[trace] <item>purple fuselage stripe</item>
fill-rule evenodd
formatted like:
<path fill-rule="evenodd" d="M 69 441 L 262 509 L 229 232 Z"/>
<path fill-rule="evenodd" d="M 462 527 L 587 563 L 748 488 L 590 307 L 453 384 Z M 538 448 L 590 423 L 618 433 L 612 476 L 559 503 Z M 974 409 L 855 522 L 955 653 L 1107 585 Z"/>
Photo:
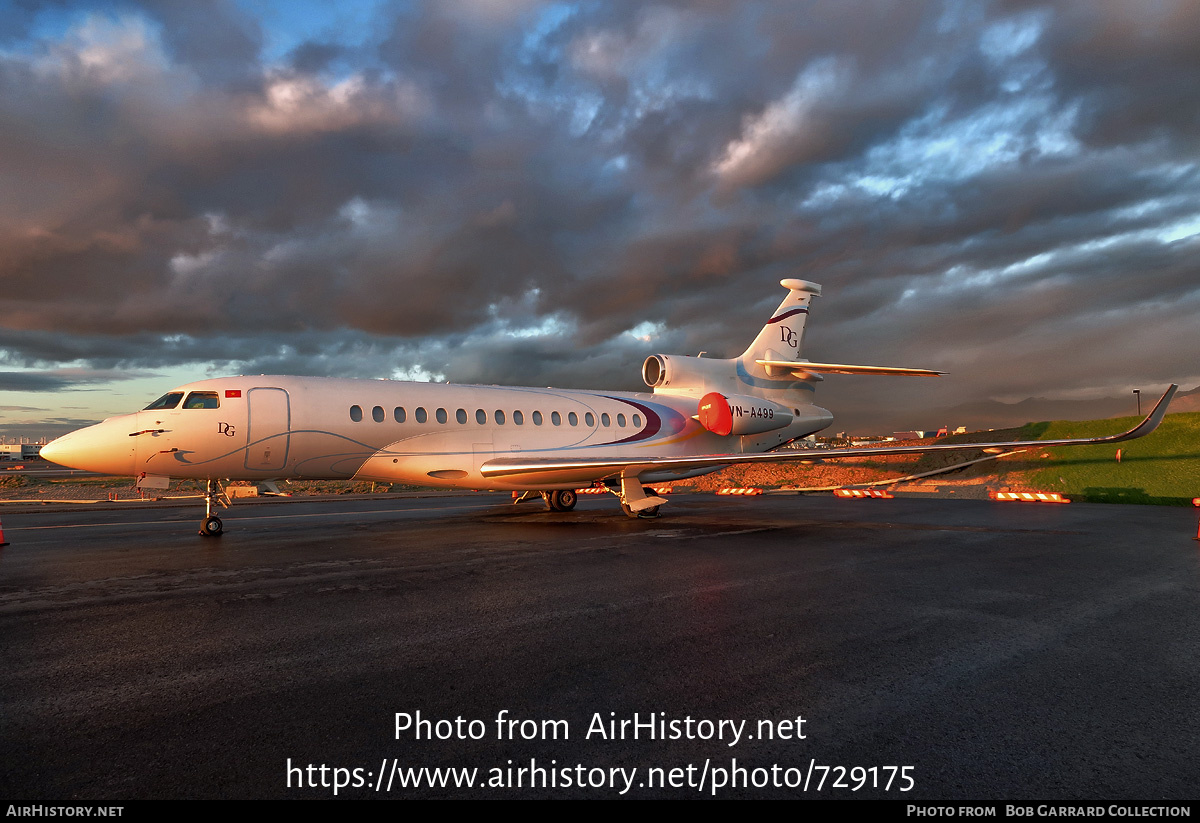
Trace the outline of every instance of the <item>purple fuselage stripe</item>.
<path fill-rule="evenodd" d="M 809 309 L 802 307 L 800 308 L 792 309 L 767 321 L 768 325 L 781 321 L 797 314 L 804 313 L 806 314 Z"/>
<path fill-rule="evenodd" d="M 610 398 L 617 399 L 642 411 L 646 416 L 646 425 L 641 431 L 629 437 L 615 441 L 611 444 L 629 443 L 650 438 L 659 432 L 661 425 L 661 418 L 654 410 L 642 404 L 622 398 Z"/>

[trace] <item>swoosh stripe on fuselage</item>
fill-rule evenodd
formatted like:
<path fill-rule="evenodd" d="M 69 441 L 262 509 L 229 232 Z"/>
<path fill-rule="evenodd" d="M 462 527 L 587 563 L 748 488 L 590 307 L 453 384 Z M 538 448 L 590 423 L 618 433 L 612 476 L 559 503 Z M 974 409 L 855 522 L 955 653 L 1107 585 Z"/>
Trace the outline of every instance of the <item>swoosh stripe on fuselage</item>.
<path fill-rule="evenodd" d="M 773 317 L 767 321 L 767 324 L 774 324 L 797 314 L 808 314 L 808 309 L 804 307 L 792 309 L 780 315 Z"/>

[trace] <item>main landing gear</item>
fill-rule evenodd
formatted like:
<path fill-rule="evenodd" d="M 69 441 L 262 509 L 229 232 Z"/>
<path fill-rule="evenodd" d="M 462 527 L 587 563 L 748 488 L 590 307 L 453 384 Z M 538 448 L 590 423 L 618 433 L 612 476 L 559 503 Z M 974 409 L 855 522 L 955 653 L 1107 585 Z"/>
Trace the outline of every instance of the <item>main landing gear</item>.
<path fill-rule="evenodd" d="M 634 474 L 627 477 L 622 477 L 619 483 L 609 481 L 605 483 L 604 489 L 618 498 L 622 510 L 628 517 L 646 519 L 657 517 L 661 506 L 666 500 L 657 496 L 649 487 L 643 487 Z M 568 512 L 574 509 L 578 501 L 577 491 L 573 489 L 513 492 L 513 504 L 540 497 L 544 500 L 548 510 L 555 512 Z"/>
<path fill-rule="evenodd" d="M 542 492 L 542 496 L 546 503 L 548 509 L 557 512 L 568 512 L 574 509 L 578 501 L 578 496 L 576 491 L 572 489 L 566 489 L 546 492 Z"/>
<path fill-rule="evenodd" d="M 635 511 L 629 504 L 622 502 L 620 507 L 626 516 L 632 518 L 651 519 L 659 517 L 661 505 L 656 505 L 643 509 L 639 511 Z M 657 499 L 654 494 L 653 490 L 647 487 L 643 487 L 643 493 L 645 497 Z"/>
<path fill-rule="evenodd" d="M 219 482 L 210 479 L 206 481 L 205 502 L 205 516 L 199 531 L 199 535 L 207 537 L 220 536 L 223 530 L 223 524 L 220 518 L 213 513 L 213 508 L 214 501 L 227 509 L 230 504 L 226 494 Z"/>
<path fill-rule="evenodd" d="M 576 491 L 572 489 L 565 489 L 561 490 L 513 492 L 513 503 L 516 504 L 539 497 L 544 500 L 547 510 L 557 512 L 567 512 L 574 509 L 578 501 L 578 496 Z"/>
<path fill-rule="evenodd" d="M 623 472 L 620 478 L 620 484 L 618 488 L 609 487 L 610 491 L 618 496 L 622 510 L 628 517 L 648 519 L 657 517 L 661 506 L 668 501 L 658 496 L 650 489 L 642 486 L 636 474 Z"/>

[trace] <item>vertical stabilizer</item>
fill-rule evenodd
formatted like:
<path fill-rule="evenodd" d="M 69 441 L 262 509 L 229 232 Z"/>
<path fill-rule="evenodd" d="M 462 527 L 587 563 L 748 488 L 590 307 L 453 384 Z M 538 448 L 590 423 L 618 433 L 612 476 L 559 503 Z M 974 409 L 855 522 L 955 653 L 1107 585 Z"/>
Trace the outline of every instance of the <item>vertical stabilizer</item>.
<path fill-rule="evenodd" d="M 801 358 L 803 336 L 811 299 L 821 295 L 821 286 L 808 281 L 796 279 L 781 280 L 781 285 L 788 289 L 789 293 L 749 347 L 740 358 L 748 370 L 755 371 L 755 361 L 759 359 L 793 361 Z"/>

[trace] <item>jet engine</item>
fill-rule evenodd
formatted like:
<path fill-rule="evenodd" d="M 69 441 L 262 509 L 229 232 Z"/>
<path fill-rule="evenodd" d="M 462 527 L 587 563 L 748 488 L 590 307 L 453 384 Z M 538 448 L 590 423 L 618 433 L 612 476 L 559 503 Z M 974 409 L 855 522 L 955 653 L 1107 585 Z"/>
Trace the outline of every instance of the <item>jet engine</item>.
<path fill-rule="evenodd" d="M 645 383 L 659 392 L 670 393 L 710 391 L 729 385 L 735 378 L 733 361 L 696 357 L 656 354 L 647 358 L 643 365 L 642 374 Z"/>
<path fill-rule="evenodd" d="M 699 403 L 697 417 L 702 426 L 712 433 L 720 435 L 744 435 L 757 434 L 786 427 L 793 421 L 793 414 L 791 410 L 771 401 L 755 397 L 740 395 L 725 396 L 717 392 L 710 392 L 702 397 Z"/>

